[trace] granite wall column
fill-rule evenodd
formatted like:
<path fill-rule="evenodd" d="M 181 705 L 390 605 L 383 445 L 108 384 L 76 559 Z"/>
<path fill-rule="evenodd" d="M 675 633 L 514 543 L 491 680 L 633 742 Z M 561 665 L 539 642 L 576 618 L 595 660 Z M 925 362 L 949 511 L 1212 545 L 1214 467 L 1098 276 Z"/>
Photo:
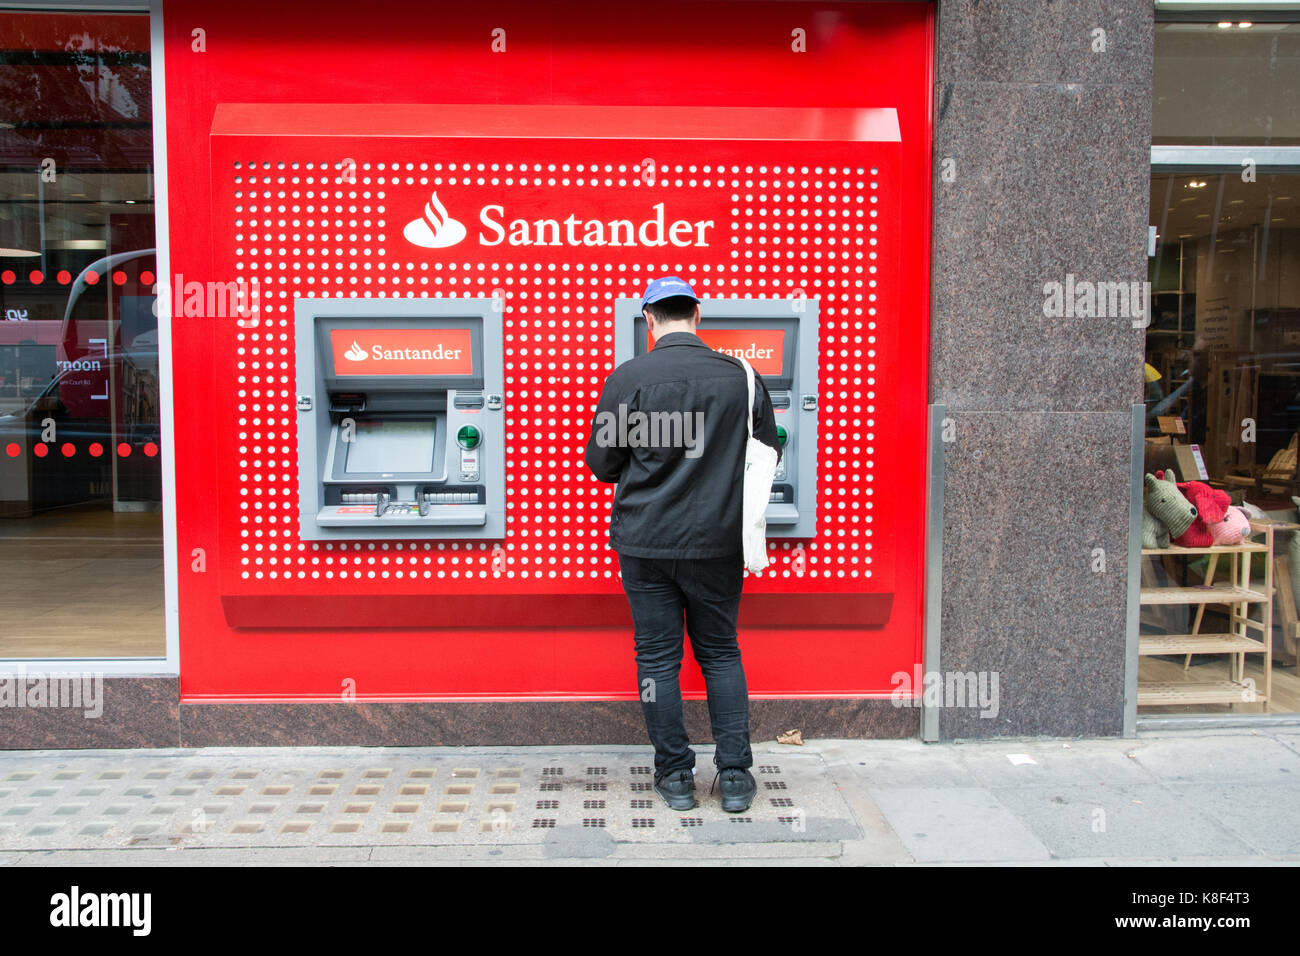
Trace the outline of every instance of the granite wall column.
<path fill-rule="evenodd" d="M 1153 17 L 1151 0 L 1048 2 L 1041 0 L 939 0 L 935 98 L 931 401 L 947 407 L 940 671 L 997 674 L 997 714 L 965 705 L 940 709 L 940 739 L 1027 735 L 1070 736 L 1119 735 L 1123 727 L 1131 405 L 1142 401 L 1143 334 L 1131 314 L 1048 317 L 1044 309 L 1054 282 L 1064 292 L 1077 282 L 1142 283 L 1146 278 Z"/>

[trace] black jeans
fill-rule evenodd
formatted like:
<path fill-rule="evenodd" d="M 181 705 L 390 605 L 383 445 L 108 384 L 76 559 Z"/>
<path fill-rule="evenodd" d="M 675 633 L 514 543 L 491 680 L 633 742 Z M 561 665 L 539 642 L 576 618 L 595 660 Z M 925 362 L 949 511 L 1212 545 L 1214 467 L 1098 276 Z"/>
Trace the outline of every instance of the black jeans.
<path fill-rule="evenodd" d="M 638 686 L 648 733 L 655 750 L 655 780 L 695 766 L 695 752 L 690 748 L 684 721 L 679 676 L 683 654 L 683 622 L 689 633 L 693 654 L 705 678 L 711 727 L 716 746 L 714 761 L 719 769 L 752 767 L 753 761 L 750 745 L 748 693 L 737 637 L 736 622 L 743 584 L 743 558 L 738 554 L 729 558 L 700 560 L 648 559 L 619 553 L 619 564 L 634 623 Z"/>

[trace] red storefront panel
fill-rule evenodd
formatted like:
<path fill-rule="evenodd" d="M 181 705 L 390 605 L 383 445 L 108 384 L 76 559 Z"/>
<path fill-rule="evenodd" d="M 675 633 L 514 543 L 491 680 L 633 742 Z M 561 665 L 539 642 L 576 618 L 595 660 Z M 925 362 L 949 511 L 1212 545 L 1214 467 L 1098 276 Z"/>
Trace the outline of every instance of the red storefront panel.
<path fill-rule="evenodd" d="M 172 272 L 255 289 L 253 315 L 173 319 L 180 555 L 204 548 L 206 570 L 181 569 L 181 692 L 186 699 L 335 699 L 346 685 L 361 699 L 635 697 L 630 623 L 605 535 L 611 490 L 588 475 L 581 457 L 599 388 L 613 364 L 613 303 L 662 273 L 683 274 L 705 298 L 816 298 L 820 309 L 819 528 L 814 539 L 774 541 L 775 567 L 749 581 L 740 623 L 751 693 L 759 697 L 888 694 L 891 676 L 919 660 L 925 443 L 930 14 L 926 5 L 650 4 L 609 11 L 587 4 L 412 6 L 403 21 L 357 22 L 355 7 L 325 4 L 311 20 L 263 6 L 165 4 Z M 508 533 L 502 542 L 303 542 L 296 533 L 293 301 L 297 297 L 427 297 L 498 297 L 505 340 Z M 663 49 L 628 25 L 679 14 L 692 40 Z M 694 667 L 682 676 L 688 697 L 703 695 Z M 505 30 L 505 53 L 492 51 L 495 29 Z"/>

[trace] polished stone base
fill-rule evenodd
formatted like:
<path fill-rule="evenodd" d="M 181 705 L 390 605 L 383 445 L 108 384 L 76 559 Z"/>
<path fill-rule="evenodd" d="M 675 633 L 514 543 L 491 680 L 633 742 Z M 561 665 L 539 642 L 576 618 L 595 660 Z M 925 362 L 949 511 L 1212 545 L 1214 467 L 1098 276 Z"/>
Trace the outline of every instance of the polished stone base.
<path fill-rule="evenodd" d="M 235 703 L 182 704 L 181 711 L 181 741 L 183 746 L 452 746 L 649 744 L 639 703 L 635 701 L 576 701 L 568 702 L 472 702 L 239 704 Z M 919 710 L 894 707 L 889 700 L 848 699 L 816 700 L 751 700 L 751 739 L 770 740 L 785 731 L 798 728 L 805 738 L 907 738 L 919 735 Z M 711 742 L 706 701 L 685 702 L 687 728 L 693 742 Z"/>
<path fill-rule="evenodd" d="M 177 678 L 104 677 L 90 694 L 84 683 L 74 706 L 51 706 L 66 700 L 66 680 L 57 696 L 48 693 L 48 684 L 60 675 L 48 675 L 45 694 L 36 690 L 37 670 L 19 672 L 24 679 L 17 684 L 25 691 L 24 707 L 14 706 L 5 696 L 0 707 L 0 749 L 15 750 L 174 747 L 179 746 L 179 682 Z M 12 679 L 14 674 L 0 674 L 0 679 Z"/>
<path fill-rule="evenodd" d="M 180 703 L 177 678 L 103 678 L 101 715 L 91 716 L 84 702 L 78 707 L 0 706 L 0 750 L 242 746 L 454 746 L 649 744 L 640 707 L 637 701 L 513 701 L 365 703 Z M 770 740 L 788 730 L 799 729 L 805 739 L 904 739 L 918 736 L 920 711 L 877 699 L 757 699 L 751 701 L 751 734 L 753 741 Z M 686 724 L 693 742 L 711 743 L 706 701 L 685 702 Z"/>

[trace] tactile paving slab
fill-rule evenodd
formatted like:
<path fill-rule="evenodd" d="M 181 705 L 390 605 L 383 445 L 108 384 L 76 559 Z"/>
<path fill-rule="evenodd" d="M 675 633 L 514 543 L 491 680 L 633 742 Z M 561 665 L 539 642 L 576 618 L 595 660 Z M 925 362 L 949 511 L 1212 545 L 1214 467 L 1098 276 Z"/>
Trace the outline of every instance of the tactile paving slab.
<path fill-rule="evenodd" d="M 817 753 L 758 754 L 752 771 L 759 788 L 750 810 L 739 815 L 722 812 L 718 792 L 709 793 L 715 774 L 708 751 L 699 751 L 695 810 L 671 811 L 653 790 L 651 755 L 617 751 L 502 751 L 449 754 L 431 749 L 304 749 L 137 752 L 33 758 L 30 754 L 0 755 L 0 850 L 83 849 L 172 846 L 205 847 L 521 844 L 717 844 L 839 841 L 862 835 Z"/>

